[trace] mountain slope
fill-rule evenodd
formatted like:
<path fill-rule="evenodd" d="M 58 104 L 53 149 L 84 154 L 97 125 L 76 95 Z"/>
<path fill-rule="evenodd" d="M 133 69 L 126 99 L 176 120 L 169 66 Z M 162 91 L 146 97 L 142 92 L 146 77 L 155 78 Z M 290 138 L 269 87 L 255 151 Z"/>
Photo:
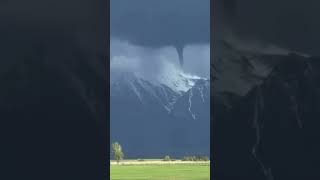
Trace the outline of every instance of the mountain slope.
<path fill-rule="evenodd" d="M 209 103 L 209 84 L 208 80 L 182 74 L 175 78 L 170 77 L 171 82 L 167 80 L 158 82 L 144 79 L 132 73 L 122 73 L 118 74 L 114 73 L 111 82 L 111 141 L 117 141 L 121 143 L 128 158 L 161 158 L 167 154 L 174 157 L 180 157 L 190 154 L 202 154 L 209 155 Z M 199 116 L 196 121 L 192 118 L 193 114 L 189 114 L 188 107 L 189 103 L 194 103 L 193 109 L 196 108 L 207 107 L 195 112 Z M 204 88 L 202 96 L 197 94 L 189 100 L 189 94 L 196 90 L 196 88 Z M 208 104 L 201 104 L 201 107 L 197 105 L 200 99 Z M 200 81 L 206 81 L 206 86 L 202 85 Z M 203 129 L 205 123 L 207 131 Z"/>

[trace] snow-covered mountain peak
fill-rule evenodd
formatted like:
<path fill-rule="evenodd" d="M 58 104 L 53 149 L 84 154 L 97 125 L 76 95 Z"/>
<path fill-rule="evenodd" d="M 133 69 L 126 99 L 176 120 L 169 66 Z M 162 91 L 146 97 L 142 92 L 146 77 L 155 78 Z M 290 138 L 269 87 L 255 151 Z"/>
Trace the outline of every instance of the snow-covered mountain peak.
<path fill-rule="evenodd" d="M 162 73 L 157 76 L 149 77 L 141 75 L 142 74 L 138 72 L 116 71 L 111 71 L 111 77 L 110 81 L 111 89 L 111 97 L 118 98 L 125 97 L 131 99 L 135 102 L 139 104 L 143 104 L 148 105 L 153 104 L 157 104 L 167 112 L 170 113 L 175 104 L 179 98 L 183 98 L 187 94 L 195 87 L 202 93 L 204 88 L 209 90 L 209 80 L 201 77 L 185 73 L 177 69 L 175 71 L 166 69 L 168 71 Z M 200 98 L 204 99 L 203 94 Z"/>
<path fill-rule="evenodd" d="M 202 78 L 198 76 L 188 74 L 178 70 L 176 71 L 167 71 L 167 73 L 162 73 L 157 76 L 151 77 L 147 77 L 143 76 L 139 73 L 133 72 L 112 72 L 111 75 L 111 87 L 115 88 L 117 86 L 120 84 L 131 84 L 131 85 L 135 82 L 142 82 L 144 81 L 149 83 L 156 87 L 160 87 L 164 86 L 169 88 L 173 91 L 179 94 L 186 92 L 194 86 L 198 80 L 207 80 L 204 78 Z"/>

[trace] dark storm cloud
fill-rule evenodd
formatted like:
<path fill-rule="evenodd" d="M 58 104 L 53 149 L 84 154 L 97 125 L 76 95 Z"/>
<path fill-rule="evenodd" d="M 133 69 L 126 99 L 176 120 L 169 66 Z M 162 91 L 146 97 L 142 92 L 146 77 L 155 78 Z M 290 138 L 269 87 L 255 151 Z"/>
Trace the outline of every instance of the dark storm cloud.
<path fill-rule="evenodd" d="M 316 0 L 309 0 L 305 1 L 297 0 L 261 0 L 257 1 L 247 0 L 223 0 L 228 2 L 226 2 L 221 10 L 218 10 L 220 19 L 218 19 L 216 26 L 227 24 L 230 29 L 239 36 L 243 38 L 248 38 L 265 42 L 276 44 L 282 47 L 307 53 L 316 55 L 320 55 L 320 23 L 319 19 L 320 13 L 319 9 L 320 7 L 320 1 Z M 222 4 L 222 0 L 217 0 L 217 3 Z"/>
<path fill-rule="evenodd" d="M 110 27 L 112 36 L 129 41 L 134 44 L 152 47 L 158 47 L 170 45 L 177 46 L 183 46 L 187 44 L 197 44 L 208 43 L 210 40 L 210 0 L 111 0 L 111 20 Z"/>

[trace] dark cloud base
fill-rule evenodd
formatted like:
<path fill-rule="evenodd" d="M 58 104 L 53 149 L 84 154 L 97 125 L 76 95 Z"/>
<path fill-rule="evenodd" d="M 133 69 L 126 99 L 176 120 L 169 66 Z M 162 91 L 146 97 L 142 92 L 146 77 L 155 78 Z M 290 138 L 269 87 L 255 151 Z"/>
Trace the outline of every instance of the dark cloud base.
<path fill-rule="evenodd" d="M 192 0 L 138 0 L 134 1 L 130 0 L 111 0 L 111 23 L 110 21 L 111 36 L 113 36 L 123 40 L 127 40 L 131 43 L 142 46 L 152 47 L 175 46 L 182 57 L 181 48 L 188 44 L 205 44 L 210 42 L 210 0 L 202 0 L 198 1 Z"/>

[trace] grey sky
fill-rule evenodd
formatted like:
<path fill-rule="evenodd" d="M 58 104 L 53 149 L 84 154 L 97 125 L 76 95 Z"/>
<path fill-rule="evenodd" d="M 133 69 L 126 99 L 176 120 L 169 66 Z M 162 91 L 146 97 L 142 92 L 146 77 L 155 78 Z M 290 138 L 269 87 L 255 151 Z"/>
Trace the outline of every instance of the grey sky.
<path fill-rule="evenodd" d="M 122 66 L 131 70 L 139 71 L 143 71 L 146 76 L 160 72 L 164 72 L 154 69 L 159 67 L 159 69 L 168 67 L 166 62 L 171 63 L 175 63 L 179 62 L 179 57 L 175 48 L 184 46 L 184 61 L 183 70 L 188 73 L 204 77 L 209 77 L 210 72 L 209 68 L 210 60 L 210 0 L 111 0 L 111 15 L 110 20 L 111 38 L 111 55 L 114 60 L 122 61 L 122 63 L 112 62 L 118 68 Z M 124 63 L 133 63 L 128 67 Z M 139 68 L 136 66 L 139 61 Z M 157 61 L 165 61 L 160 63 Z"/>
<path fill-rule="evenodd" d="M 201 43 L 209 43 L 210 39 L 210 0 L 111 0 L 111 23 L 110 21 L 111 36 L 130 41 L 130 42 L 138 45 L 158 47 L 169 45 L 175 45 Z"/>

